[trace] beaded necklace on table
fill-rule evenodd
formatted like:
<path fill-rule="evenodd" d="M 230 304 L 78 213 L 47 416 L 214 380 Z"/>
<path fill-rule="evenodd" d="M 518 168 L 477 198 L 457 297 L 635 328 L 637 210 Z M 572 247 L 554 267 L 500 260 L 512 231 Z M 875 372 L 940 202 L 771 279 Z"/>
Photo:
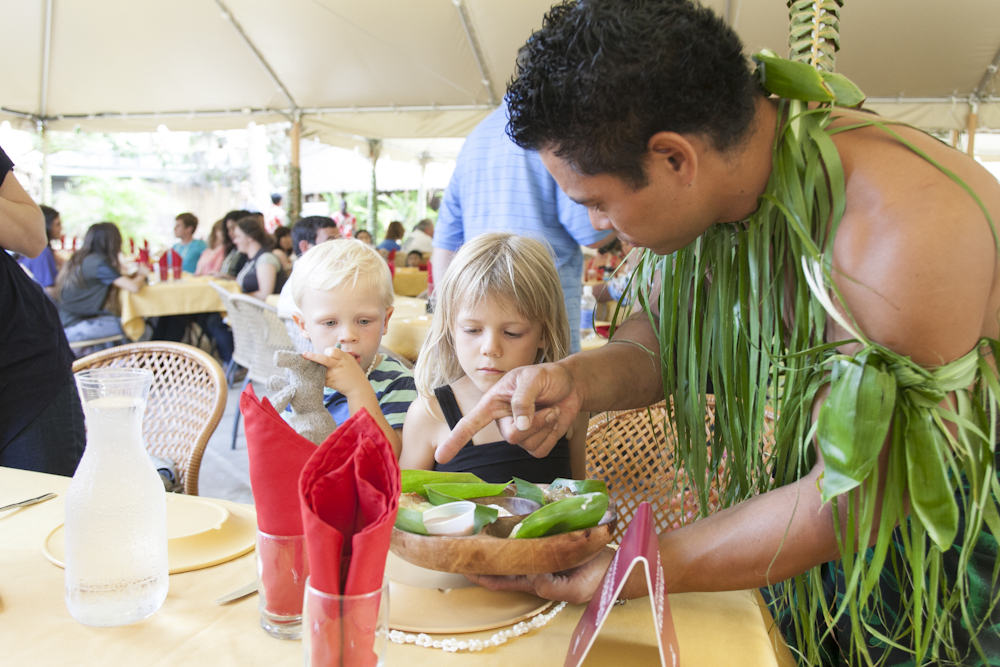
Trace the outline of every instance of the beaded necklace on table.
<path fill-rule="evenodd" d="M 421 647 L 438 649 L 453 653 L 463 650 L 475 652 L 506 643 L 511 638 L 525 634 L 534 629 L 539 629 L 544 626 L 550 621 L 566 606 L 567 602 L 561 602 L 545 613 L 534 616 L 531 620 L 518 623 L 510 628 L 495 633 L 491 638 L 484 640 L 475 639 L 461 640 L 454 638 L 438 640 L 425 633 L 415 634 L 405 633 L 398 630 L 390 630 L 388 639 L 395 644 L 413 644 Z"/>

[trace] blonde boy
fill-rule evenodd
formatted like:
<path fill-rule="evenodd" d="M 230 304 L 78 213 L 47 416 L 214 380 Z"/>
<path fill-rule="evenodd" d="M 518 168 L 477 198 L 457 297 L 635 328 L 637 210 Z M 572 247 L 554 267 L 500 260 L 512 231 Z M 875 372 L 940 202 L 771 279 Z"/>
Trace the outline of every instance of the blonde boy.
<path fill-rule="evenodd" d="M 400 451 L 402 426 L 407 410 L 417 395 L 412 373 L 397 361 L 377 351 L 393 311 L 394 297 L 390 272 L 386 263 L 373 248 L 357 240 L 339 239 L 314 246 L 298 259 L 292 278 L 292 296 L 300 312 L 293 318 L 316 351 L 303 353 L 304 357 L 327 367 L 325 404 L 337 423 L 341 424 L 364 407 L 382 428 L 398 456 Z"/>

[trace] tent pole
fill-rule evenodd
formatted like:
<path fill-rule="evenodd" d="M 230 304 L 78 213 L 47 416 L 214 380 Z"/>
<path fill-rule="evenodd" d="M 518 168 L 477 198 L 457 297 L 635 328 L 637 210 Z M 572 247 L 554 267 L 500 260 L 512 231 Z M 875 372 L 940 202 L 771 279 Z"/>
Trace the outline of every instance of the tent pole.
<path fill-rule="evenodd" d="M 377 189 L 376 168 L 376 164 L 379 158 L 382 146 L 381 140 L 377 139 L 368 139 L 369 151 L 369 156 L 372 168 L 371 181 L 371 187 L 368 196 L 368 217 L 367 228 L 373 239 L 381 237 L 381 231 L 378 224 L 377 215 L 378 202 L 377 197 L 378 193 Z"/>
<path fill-rule="evenodd" d="M 48 160 L 49 151 L 47 125 L 45 119 L 47 112 L 47 94 L 50 69 L 52 12 L 53 0 L 46 0 L 40 93 L 39 116 L 38 126 L 41 144 L 42 162 L 42 171 L 41 196 L 43 204 L 51 206 L 52 202 L 52 186 Z"/>
<path fill-rule="evenodd" d="M 950 143 L 953 148 L 958 148 L 959 144 L 960 134 L 959 130 L 952 129 L 951 132 L 951 139 Z"/>
<path fill-rule="evenodd" d="M 423 220 L 427 214 L 427 194 L 425 180 L 426 170 L 426 166 L 430 159 L 430 155 L 426 152 L 422 152 L 418 157 L 420 168 L 420 176 L 418 192 L 418 199 L 417 203 L 418 219 Z"/>
<path fill-rule="evenodd" d="M 41 165 L 42 169 L 41 182 L 41 197 L 43 205 L 52 206 L 52 182 L 49 167 L 49 150 L 48 133 L 45 121 L 40 121 L 38 125 L 39 129 L 42 158 Z"/>
<path fill-rule="evenodd" d="M 291 128 L 290 136 L 291 140 L 291 157 L 288 212 L 289 216 L 289 224 L 293 224 L 301 217 L 302 203 L 301 173 L 300 164 L 301 122 L 301 114 L 296 112 Z"/>
<path fill-rule="evenodd" d="M 968 137 L 966 153 L 970 156 L 974 156 L 974 151 L 975 135 L 978 124 L 978 103 L 974 103 L 970 106 L 970 110 L 967 119 L 967 133 Z"/>
<path fill-rule="evenodd" d="M 223 18 L 230 22 L 234 29 L 279 90 L 292 106 L 294 110 L 299 108 L 287 88 L 279 78 L 270 65 L 245 32 L 239 23 L 221 0 L 215 0 L 216 4 L 222 10 Z"/>
<path fill-rule="evenodd" d="M 482 78 L 481 82 L 486 89 L 491 107 L 495 108 L 498 104 L 497 96 L 494 92 L 492 80 L 486 61 L 474 30 L 462 0 L 452 0 L 459 14 L 459 18 L 473 54 L 474 59 Z"/>

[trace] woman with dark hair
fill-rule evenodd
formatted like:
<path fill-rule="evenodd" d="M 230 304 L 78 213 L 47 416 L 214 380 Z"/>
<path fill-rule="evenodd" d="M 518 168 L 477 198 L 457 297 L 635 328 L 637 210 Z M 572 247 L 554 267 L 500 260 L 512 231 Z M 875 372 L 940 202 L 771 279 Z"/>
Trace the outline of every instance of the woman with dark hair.
<path fill-rule="evenodd" d="M 279 260 L 287 275 L 292 269 L 292 247 L 291 228 L 284 226 L 278 226 L 275 230 L 273 235 L 275 246 L 272 252 Z"/>
<path fill-rule="evenodd" d="M 265 231 L 263 226 L 255 216 L 247 216 L 237 221 L 232 237 L 236 248 L 249 258 L 236 277 L 242 292 L 250 296 L 263 300 L 268 296 L 279 292 L 287 277 L 279 259 L 270 250 L 274 244 L 273 238 Z"/>
<path fill-rule="evenodd" d="M 251 212 L 243 210 L 233 210 L 226 213 L 223 219 L 227 230 L 227 251 L 222 263 L 218 277 L 225 278 L 235 278 L 247 261 L 247 256 L 235 248 L 233 237 L 236 227 L 236 221 L 245 217 L 253 215 Z"/>
<path fill-rule="evenodd" d="M 40 205 L 45 220 L 46 234 L 48 242 L 40 255 L 33 259 L 22 256 L 17 257 L 19 264 L 30 272 L 34 280 L 51 292 L 50 288 L 55 284 L 56 277 L 64 262 L 52 252 L 51 242 L 62 235 L 61 221 L 59 212 L 51 207 Z"/>
<path fill-rule="evenodd" d="M 116 225 L 110 222 L 93 224 L 87 231 L 82 246 L 64 266 L 57 276 L 55 294 L 58 303 L 60 318 L 67 338 L 70 342 L 93 339 L 122 334 L 120 318 L 107 310 L 106 304 L 114 302 L 118 288 L 135 293 L 144 285 L 149 271 L 145 266 L 140 265 L 138 274 L 132 277 L 122 276 L 118 257 L 121 249 L 122 237 Z"/>

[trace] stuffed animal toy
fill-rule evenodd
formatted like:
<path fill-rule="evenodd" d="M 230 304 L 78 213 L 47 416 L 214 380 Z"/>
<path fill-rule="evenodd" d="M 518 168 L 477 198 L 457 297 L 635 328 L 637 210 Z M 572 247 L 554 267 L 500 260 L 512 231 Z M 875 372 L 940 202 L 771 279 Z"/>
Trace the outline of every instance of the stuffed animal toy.
<path fill-rule="evenodd" d="M 284 369 L 285 377 L 273 376 L 268 379 L 267 388 L 275 393 L 271 399 L 274 407 L 295 431 L 315 444 L 320 446 L 338 426 L 325 407 L 323 391 L 327 370 L 325 366 L 306 359 L 296 352 L 280 350 L 274 353 L 274 365 Z M 285 412 L 286 407 L 291 404 L 291 414 Z"/>

